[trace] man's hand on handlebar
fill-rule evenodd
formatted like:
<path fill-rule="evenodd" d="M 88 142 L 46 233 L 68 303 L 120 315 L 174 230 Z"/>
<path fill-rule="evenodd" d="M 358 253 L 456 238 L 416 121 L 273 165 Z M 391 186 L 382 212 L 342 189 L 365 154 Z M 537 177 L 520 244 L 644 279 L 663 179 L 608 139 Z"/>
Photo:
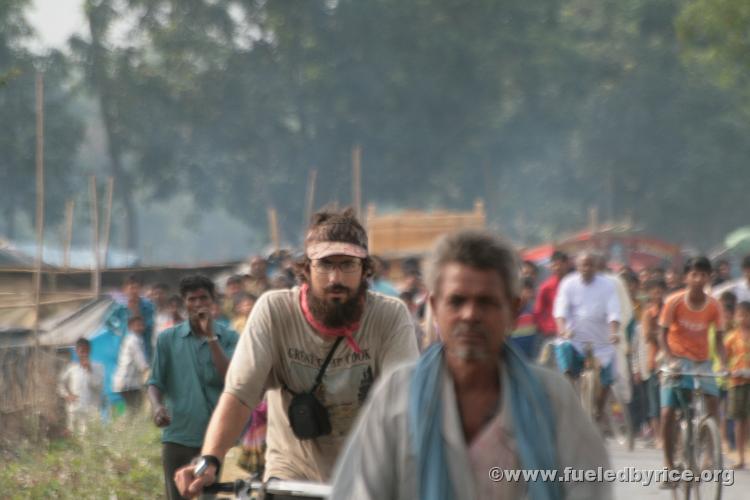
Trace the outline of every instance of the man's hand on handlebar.
<path fill-rule="evenodd" d="M 196 465 L 187 465 L 177 470 L 174 477 L 175 485 L 182 496 L 188 498 L 194 498 L 200 496 L 204 487 L 213 484 L 216 479 L 216 467 L 213 465 L 208 465 L 204 473 L 200 476 L 194 476 Z"/>

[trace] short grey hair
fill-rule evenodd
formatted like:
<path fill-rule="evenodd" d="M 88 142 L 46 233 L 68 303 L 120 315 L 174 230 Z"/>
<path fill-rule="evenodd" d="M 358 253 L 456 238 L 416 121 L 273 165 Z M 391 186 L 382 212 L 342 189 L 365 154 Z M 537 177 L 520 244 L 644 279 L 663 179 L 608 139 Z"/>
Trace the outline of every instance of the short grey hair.
<path fill-rule="evenodd" d="M 580 263 L 582 261 L 586 259 L 592 259 L 597 266 L 601 260 L 601 254 L 593 250 L 585 250 L 580 252 L 576 256 L 576 263 Z"/>
<path fill-rule="evenodd" d="M 605 269 L 607 265 L 607 258 L 605 254 L 599 251 L 592 249 L 588 249 L 579 253 L 576 258 L 576 265 L 580 264 L 583 260 L 588 259 L 592 259 L 594 267 L 597 270 Z"/>
<path fill-rule="evenodd" d="M 487 231 L 470 229 L 451 233 L 441 237 L 435 245 L 428 260 L 427 271 L 427 283 L 431 293 L 437 294 L 441 283 L 443 269 L 447 264 L 456 263 L 483 270 L 491 270 L 496 271 L 502 280 L 505 287 L 505 291 L 509 299 L 517 298 L 520 294 L 520 280 L 519 276 L 520 260 L 517 253 L 512 245 L 504 239 Z"/>

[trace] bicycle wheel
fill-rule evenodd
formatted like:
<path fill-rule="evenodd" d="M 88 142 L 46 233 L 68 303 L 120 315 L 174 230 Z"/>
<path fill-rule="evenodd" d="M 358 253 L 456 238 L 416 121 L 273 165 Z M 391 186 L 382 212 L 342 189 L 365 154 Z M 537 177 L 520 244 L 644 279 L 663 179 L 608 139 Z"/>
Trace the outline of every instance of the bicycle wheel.
<path fill-rule="evenodd" d="M 680 419 L 673 428 L 675 433 L 674 440 L 674 450 L 673 455 L 675 468 L 681 470 L 685 470 L 689 468 L 690 461 L 688 455 L 689 453 L 687 447 L 688 436 L 687 423 L 682 419 Z"/>
<path fill-rule="evenodd" d="M 718 426 L 713 418 L 708 417 L 703 419 L 698 426 L 694 451 L 693 471 L 696 476 L 700 476 L 706 471 L 714 472 L 722 470 L 723 465 L 720 434 Z M 722 483 L 717 477 L 717 480 L 701 481 L 691 483 L 691 488 L 694 493 L 693 497 L 698 500 L 720 500 Z M 709 472 L 704 473 L 708 476 Z"/>
<path fill-rule="evenodd" d="M 592 370 L 586 369 L 580 374 L 578 381 L 579 395 L 583 408 L 590 417 L 593 422 L 596 422 L 596 396 L 597 382 L 596 378 L 598 375 Z"/>
<path fill-rule="evenodd" d="M 555 345 L 549 341 L 544 343 L 541 348 L 537 357 L 536 362 L 538 365 L 546 367 L 556 371 L 558 368 L 557 363 L 555 357 Z"/>
<path fill-rule="evenodd" d="M 605 407 L 606 426 L 610 429 L 613 438 L 620 444 L 627 447 L 630 452 L 634 450 L 635 435 L 628 407 L 621 400 L 614 391 L 610 391 L 609 397 Z"/>
<path fill-rule="evenodd" d="M 674 469 L 678 471 L 684 471 L 690 469 L 694 453 L 689 435 L 688 424 L 680 414 L 677 421 L 673 428 L 673 441 L 674 449 L 673 453 Z M 674 499 L 681 498 L 687 500 L 696 499 L 690 482 L 679 480 L 672 491 Z"/>
<path fill-rule="evenodd" d="M 677 434 L 675 442 L 674 461 L 675 459 L 675 468 L 682 471 L 689 469 L 691 462 L 691 450 L 689 442 L 688 427 L 687 422 L 681 418 L 677 426 Z M 691 500 L 691 487 L 690 483 L 681 481 L 674 492 L 681 493 L 685 500 Z"/>

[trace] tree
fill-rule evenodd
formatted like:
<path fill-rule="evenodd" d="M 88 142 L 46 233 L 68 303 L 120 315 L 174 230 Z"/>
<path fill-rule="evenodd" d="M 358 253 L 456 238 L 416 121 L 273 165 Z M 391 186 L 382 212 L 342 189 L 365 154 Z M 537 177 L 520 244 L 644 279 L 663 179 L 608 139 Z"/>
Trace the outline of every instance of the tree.
<path fill-rule="evenodd" d="M 750 0 L 692 0 L 686 4 L 677 19 L 678 36 L 684 48 L 684 57 L 697 68 L 702 67 L 713 80 L 723 88 L 732 88 L 741 92 L 746 100 L 750 97 L 750 41 L 747 36 L 747 27 L 750 23 Z"/>
<path fill-rule="evenodd" d="M 36 193 L 34 172 L 36 144 L 35 93 L 35 76 L 37 71 L 43 71 L 45 80 L 45 185 L 55 188 L 45 190 L 45 220 L 52 224 L 59 220 L 65 200 L 77 186 L 70 174 L 82 133 L 81 123 L 72 114 L 69 106 L 71 93 L 67 85 L 69 66 L 61 53 L 54 51 L 43 57 L 33 55 L 23 48 L 23 42 L 33 35 L 22 14 L 29 2 L 25 0 L 14 0 L 0 3 L 0 121 L 3 125 L 3 132 L 0 136 L 0 183 L 3 187 L 3 193 L 0 197 L 0 210 L 4 224 L 3 230 L 11 240 L 19 236 L 18 226 L 19 216 L 25 214 L 33 221 Z"/>
<path fill-rule="evenodd" d="M 591 98 L 582 110 L 577 157 L 580 167 L 581 190 L 592 204 L 598 204 L 610 218 L 622 218 L 629 214 L 645 228 L 680 242 L 717 241 L 734 225 L 730 220 L 717 220 L 716 213 L 722 213 L 728 219 L 735 219 L 737 212 L 731 207 L 740 201 L 732 187 L 721 179 L 736 178 L 748 149 L 741 137 L 747 132 L 747 124 L 737 119 L 734 96 L 713 86 L 703 73 L 695 71 L 680 58 L 680 46 L 674 24 L 683 3 L 673 0 L 652 0 L 618 5 L 610 13 L 613 24 L 620 23 L 619 36 L 611 37 L 602 48 L 609 54 L 618 54 L 619 69 L 591 94 Z"/>
<path fill-rule="evenodd" d="M 317 200 L 350 202 L 350 156 L 353 145 L 364 146 L 364 199 L 392 206 L 468 208 L 477 196 L 486 197 L 490 218 L 505 230 L 534 241 L 583 225 L 587 206 L 596 205 L 608 219 L 631 215 L 647 229 L 684 241 L 717 238 L 735 215 L 714 222 L 713 209 L 729 211 L 741 200 L 742 184 L 722 181 L 742 174 L 748 124 L 737 109 L 740 90 L 714 86 L 685 45 L 692 11 L 705 1 L 655 0 L 543 0 L 538 2 L 477 0 L 358 1 L 290 0 L 87 0 L 91 40 L 76 39 L 72 43 L 85 66 L 88 89 L 97 98 L 109 140 L 109 161 L 118 180 L 119 202 L 133 218 L 135 192 L 149 201 L 188 191 L 196 199 L 196 209 L 221 205 L 253 227 L 265 227 L 265 207 L 276 205 L 287 240 L 298 239 L 308 168 L 319 168 Z M 119 19 L 131 20 L 125 41 L 115 39 Z M 128 242 L 135 244 L 135 227 L 130 222 Z M 680 215 L 688 215 L 689 223 L 674 223 Z M 699 32 L 718 33 L 717 27 Z"/>

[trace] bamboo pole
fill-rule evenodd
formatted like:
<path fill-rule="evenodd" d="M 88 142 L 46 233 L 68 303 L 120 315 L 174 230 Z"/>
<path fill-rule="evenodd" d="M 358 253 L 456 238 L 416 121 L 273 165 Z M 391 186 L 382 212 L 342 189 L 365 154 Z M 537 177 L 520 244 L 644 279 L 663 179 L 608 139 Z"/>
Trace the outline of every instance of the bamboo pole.
<path fill-rule="evenodd" d="M 103 253 L 102 262 L 105 269 L 108 267 L 108 254 L 110 238 L 111 218 L 113 200 L 114 178 L 109 176 L 107 183 L 106 202 L 103 236 L 104 240 L 103 245 Z"/>
<path fill-rule="evenodd" d="M 92 293 L 97 298 L 100 292 L 100 269 L 99 236 L 98 204 L 97 195 L 96 176 L 92 175 L 90 179 L 91 219 L 92 217 L 92 239 L 93 267 L 91 287 Z"/>
<path fill-rule="evenodd" d="M 361 212 L 361 160 L 362 150 L 361 146 L 357 145 L 352 149 L 352 201 L 356 216 L 359 217 Z"/>
<path fill-rule="evenodd" d="M 374 248 L 373 237 L 375 231 L 371 231 L 371 222 L 375 221 L 377 209 L 375 203 L 369 203 L 367 207 L 367 213 L 365 219 L 363 223 L 368 234 L 368 238 L 369 242 L 368 244 L 370 248 Z"/>
<path fill-rule="evenodd" d="M 0 310 L 29 309 L 39 306 L 56 305 L 79 302 L 96 298 L 92 295 L 89 294 L 65 299 L 59 299 L 41 300 L 38 302 L 31 303 L 11 304 L 8 305 L 4 304 L 0 305 Z"/>
<path fill-rule="evenodd" d="M 73 199 L 69 199 L 66 203 L 65 210 L 65 230 L 63 242 L 64 255 L 63 258 L 63 266 L 66 270 L 70 268 L 70 253 L 72 241 L 73 219 L 75 206 L 75 202 Z"/>
<path fill-rule="evenodd" d="M 591 206 L 588 211 L 589 219 L 589 231 L 593 234 L 597 232 L 599 227 L 598 214 L 598 208 L 595 206 Z"/>
<path fill-rule="evenodd" d="M 39 304 L 41 293 L 43 251 L 44 237 L 43 233 L 44 229 L 44 113 L 43 100 L 44 96 L 43 79 L 43 75 L 37 71 L 36 78 L 36 189 L 36 225 L 37 247 L 35 266 L 36 270 L 34 277 L 34 285 L 35 303 Z M 39 309 L 37 305 L 34 323 L 35 344 L 38 348 L 39 341 L 38 337 L 39 323 Z"/>
<path fill-rule="evenodd" d="M 311 220 L 314 207 L 314 205 L 317 177 L 317 168 L 312 168 L 309 173 L 306 194 L 305 215 L 304 213 L 303 229 L 306 229 Z"/>
<path fill-rule="evenodd" d="M 517 222 L 518 232 L 520 239 L 521 244 L 525 246 L 527 243 L 527 227 L 525 214 L 525 210 L 520 210 L 517 216 Z"/>
<path fill-rule="evenodd" d="M 35 84 L 36 96 L 36 227 L 37 247 L 35 264 L 34 287 L 34 354 L 32 360 L 32 372 L 31 395 L 32 417 L 35 424 L 33 429 L 34 439 L 38 439 L 39 424 L 36 386 L 39 380 L 38 373 L 39 367 L 38 360 L 40 345 L 39 331 L 40 325 L 40 310 L 42 279 L 44 235 L 44 110 L 43 102 L 44 98 L 44 84 L 42 72 L 37 72 Z"/>
<path fill-rule="evenodd" d="M 268 216 L 269 232 L 271 239 L 273 245 L 274 251 L 280 250 L 280 240 L 278 224 L 276 208 L 270 207 L 268 209 Z"/>

